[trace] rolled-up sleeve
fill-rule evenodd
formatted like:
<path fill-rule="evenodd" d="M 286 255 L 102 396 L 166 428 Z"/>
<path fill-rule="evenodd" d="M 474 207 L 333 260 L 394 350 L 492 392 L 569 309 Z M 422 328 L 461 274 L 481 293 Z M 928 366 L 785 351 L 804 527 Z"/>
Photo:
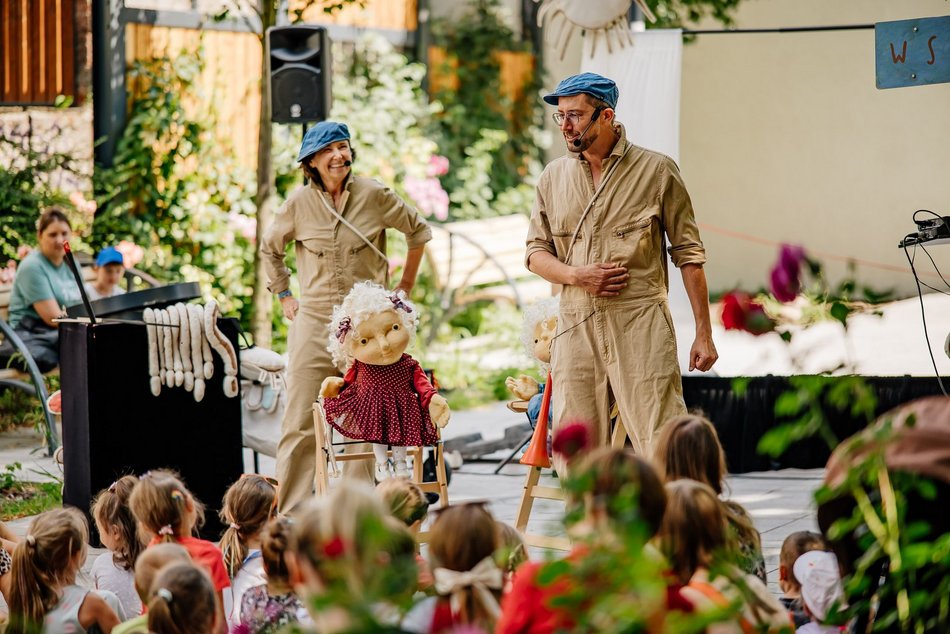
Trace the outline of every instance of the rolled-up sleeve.
<path fill-rule="evenodd" d="M 422 216 L 411 206 L 404 201 L 391 189 L 387 187 L 381 187 L 377 194 L 377 204 L 382 214 L 383 219 L 386 226 L 396 229 L 405 235 L 408 248 L 413 249 L 423 246 L 432 239 L 431 229 Z"/>
<path fill-rule="evenodd" d="M 546 210 L 543 193 L 543 179 L 540 179 L 536 191 L 536 198 L 535 205 L 530 218 L 526 242 L 525 265 L 527 268 L 531 255 L 541 250 L 557 257 L 557 253 Z"/>
<path fill-rule="evenodd" d="M 289 289 L 290 271 L 285 264 L 285 252 L 287 244 L 295 237 L 295 222 L 292 201 L 288 200 L 275 214 L 273 221 L 264 234 L 260 248 L 260 253 L 267 280 L 267 287 L 269 291 L 276 294 Z"/>
<path fill-rule="evenodd" d="M 676 164 L 665 156 L 660 168 L 659 189 L 659 200 L 662 220 L 670 244 L 668 250 L 674 265 L 679 268 L 686 264 L 694 264 L 703 265 L 706 261 L 705 250 L 701 240 L 690 198 Z"/>

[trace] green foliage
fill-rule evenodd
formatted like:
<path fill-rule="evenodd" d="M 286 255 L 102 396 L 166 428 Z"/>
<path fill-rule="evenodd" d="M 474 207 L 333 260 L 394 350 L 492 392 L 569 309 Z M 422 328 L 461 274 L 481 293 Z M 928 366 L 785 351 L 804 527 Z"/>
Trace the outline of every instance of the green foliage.
<path fill-rule="evenodd" d="M 78 161 L 70 154 L 52 148 L 52 142 L 60 130 L 55 126 L 48 131 L 50 138 L 38 138 L 32 126 L 32 121 L 28 115 L 26 123 L 14 125 L 8 122 L 0 122 L 0 208 L 3 214 L 3 230 L 0 234 L 0 258 L 16 259 L 19 246 L 36 244 L 36 222 L 43 209 L 53 205 L 61 205 L 70 215 L 74 230 L 82 230 L 89 221 L 76 209 L 64 191 L 78 189 L 83 178 Z"/>
<path fill-rule="evenodd" d="M 58 482 L 44 482 L 40 483 L 18 482 L 0 498 L 0 521 L 8 521 L 24 517 L 34 516 L 51 509 L 62 506 L 62 484 Z"/>
<path fill-rule="evenodd" d="M 524 189 L 534 191 L 530 181 L 540 172 L 542 154 L 549 141 L 543 132 L 543 108 L 537 96 L 543 81 L 543 70 L 537 66 L 522 91 L 522 96 L 515 104 L 503 95 L 498 52 L 530 52 L 530 43 L 521 41 L 507 25 L 498 0 L 472 0 L 464 14 L 457 18 L 433 22 L 432 32 L 435 43 L 445 49 L 450 59 L 457 61 L 457 67 L 439 69 L 443 75 L 455 74 L 459 87 L 441 89 L 434 96 L 445 108 L 436 121 L 441 152 L 449 158 L 450 170 L 441 180 L 453 203 L 451 218 L 473 218 L 519 212 L 527 213 L 531 207 L 514 207 L 511 203 L 524 204 Z M 517 200 L 511 200 L 510 190 L 520 190 Z"/>
<path fill-rule="evenodd" d="M 129 74 L 130 84 L 141 88 L 133 97 L 127 124 L 117 145 L 113 168 L 97 168 L 96 191 L 102 208 L 94 223 L 92 241 L 97 248 L 127 239 L 145 248 L 140 268 L 166 282 L 198 281 L 204 294 L 217 300 L 225 313 L 240 313 L 242 323 L 247 324 L 250 316 L 251 260 L 254 220 L 254 180 L 212 136 L 214 117 L 195 115 L 188 104 L 202 102 L 196 82 L 203 65 L 200 51 L 182 51 L 179 55 L 135 62 Z"/>
<path fill-rule="evenodd" d="M 16 474 L 18 470 L 22 469 L 22 464 L 18 462 L 14 462 L 14 463 L 6 465 L 2 471 L 0 471 L 0 491 L 10 490 L 18 481 Z"/>
<path fill-rule="evenodd" d="M 657 17 L 657 23 L 647 25 L 651 28 L 685 28 L 689 25 L 694 25 L 709 16 L 714 19 L 725 27 L 734 27 L 734 14 L 741 0 L 647 0 L 648 5 Z"/>

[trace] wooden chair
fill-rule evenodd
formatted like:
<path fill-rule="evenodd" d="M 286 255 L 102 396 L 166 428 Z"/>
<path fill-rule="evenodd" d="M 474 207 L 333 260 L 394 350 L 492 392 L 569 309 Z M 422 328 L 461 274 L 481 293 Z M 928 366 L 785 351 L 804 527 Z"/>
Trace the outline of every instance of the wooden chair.
<path fill-rule="evenodd" d="M 336 463 L 358 460 L 375 460 L 375 455 L 372 451 L 337 454 L 334 448 L 348 443 L 333 443 L 332 438 L 333 429 L 326 422 L 322 406 L 316 401 L 313 406 L 317 453 L 316 468 L 316 491 L 318 495 L 325 495 L 329 490 L 329 478 L 340 474 Z M 412 480 L 425 492 L 434 492 L 439 494 L 441 507 L 448 506 L 447 476 L 443 452 L 443 444 L 441 438 L 441 431 L 437 429 L 440 440 L 433 446 L 437 478 L 435 482 L 425 482 L 423 474 L 424 452 L 427 447 L 409 447 L 406 454 L 412 458 Z M 354 443 L 363 441 L 347 441 Z"/>
<path fill-rule="evenodd" d="M 565 492 L 559 487 L 541 485 L 540 480 L 542 473 L 542 467 L 530 466 L 526 479 L 514 527 L 522 534 L 526 545 L 567 551 L 572 547 L 569 538 L 532 533 L 528 533 L 527 529 L 535 499 L 542 499 L 560 501 L 565 501 Z M 623 448 L 628 438 L 625 427 L 619 417 L 619 411 L 615 403 L 610 416 L 612 423 L 611 446 L 617 448 Z M 517 411 L 513 405 L 512 411 Z"/>

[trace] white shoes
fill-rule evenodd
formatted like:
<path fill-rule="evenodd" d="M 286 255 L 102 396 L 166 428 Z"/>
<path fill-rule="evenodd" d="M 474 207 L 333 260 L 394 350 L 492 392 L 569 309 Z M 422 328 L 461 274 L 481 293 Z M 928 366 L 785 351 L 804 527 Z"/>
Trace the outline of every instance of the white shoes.
<path fill-rule="evenodd" d="M 375 466 L 375 472 L 374 476 L 377 483 L 392 477 L 392 473 L 390 470 L 390 464 L 388 460 L 385 462 L 377 462 Z"/>
<path fill-rule="evenodd" d="M 394 465 L 394 469 L 395 477 L 409 477 L 410 474 L 406 460 L 396 460 Z"/>

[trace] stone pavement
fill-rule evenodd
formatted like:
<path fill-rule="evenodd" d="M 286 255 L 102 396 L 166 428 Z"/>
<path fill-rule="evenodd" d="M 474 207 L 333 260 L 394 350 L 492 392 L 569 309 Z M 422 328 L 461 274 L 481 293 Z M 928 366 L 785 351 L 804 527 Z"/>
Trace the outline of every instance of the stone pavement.
<path fill-rule="evenodd" d="M 771 590 L 777 592 L 778 555 L 782 541 L 789 533 L 800 530 L 817 530 L 812 493 L 821 484 L 822 474 L 820 470 L 791 470 L 733 475 L 728 478 L 727 497 L 736 500 L 749 510 L 761 534 Z M 449 491 L 450 500 L 487 499 L 496 518 L 514 524 L 525 480 L 526 468 L 516 463 L 508 465 L 497 475 L 493 474 L 496 464 L 509 452 L 499 452 L 493 461 L 468 462 L 453 473 Z M 15 430 L 0 435 L 0 468 L 17 461 L 23 465 L 19 477 L 25 480 L 44 480 L 61 473 L 53 460 L 37 449 L 41 443 L 40 436 L 29 430 Z M 505 427 L 521 423 L 521 418 L 508 410 L 503 403 L 494 403 L 482 408 L 453 413 L 453 419 L 443 432 L 444 439 L 480 432 L 486 439 L 503 436 Z M 559 502 L 536 500 L 529 530 L 536 533 L 563 535 L 560 520 L 564 505 Z M 30 519 L 25 518 L 10 522 L 11 528 L 20 535 L 26 534 Z M 262 473 L 274 475 L 275 460 L 261 455 L 260 464 Z M 245 463 L 249 472 L 253 466 L 251 452 L 245 450 Z M 102 551 L 92 548 L 86 569 Z M 539 557 L 543 551 L 537 550 L 532 554 Z"/>

